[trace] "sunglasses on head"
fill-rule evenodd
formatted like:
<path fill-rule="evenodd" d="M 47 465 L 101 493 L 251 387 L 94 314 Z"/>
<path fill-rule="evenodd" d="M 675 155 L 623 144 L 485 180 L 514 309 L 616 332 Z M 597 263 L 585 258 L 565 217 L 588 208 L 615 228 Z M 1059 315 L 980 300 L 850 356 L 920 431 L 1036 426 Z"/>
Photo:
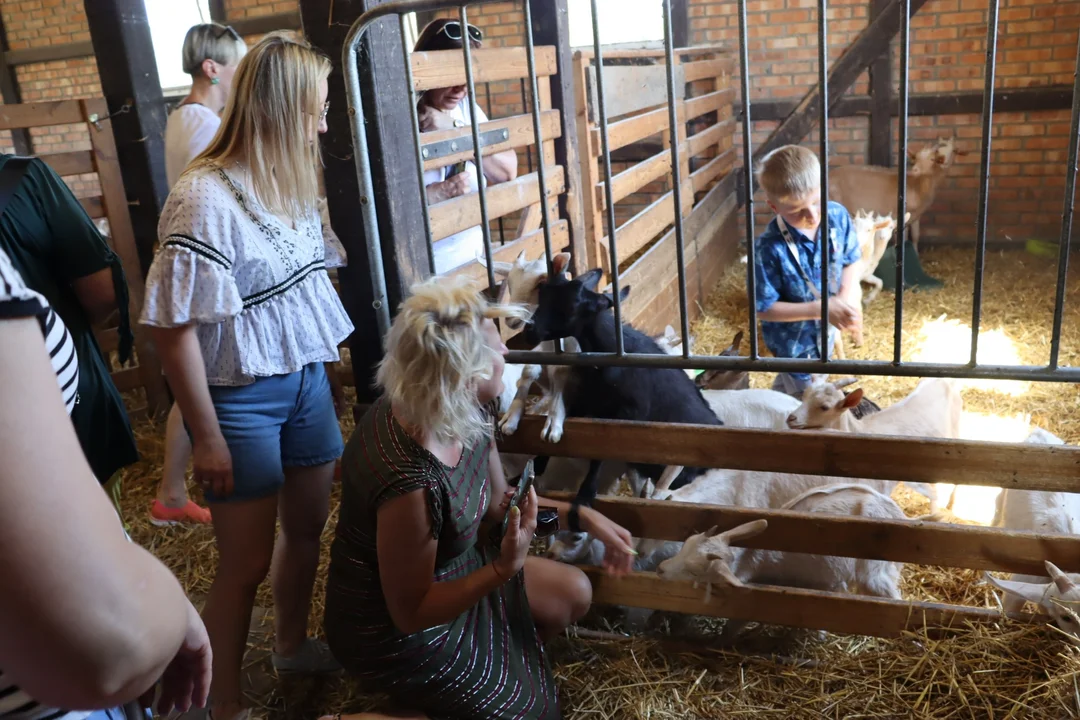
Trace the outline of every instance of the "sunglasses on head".
<path fill-rule="evenodd" d="M 329 110 L 330 106 L 330 102 L 328 98 L 324 103 L 322 110 L 319 117 L 320 122 L 326 120 Z"/>
<path fill-rule="evenodd" d="M 214 39 L 219 39 L 227 34 L 231 36 L 235 40 L 241 40 L 240 35 L 230 26 L 224 26 L 222 29 L 215 32 Z"/>
<path fill-rule="evenodd" d="M 450 40 L 458 41 L 462 41 L 461 23 L 457 21 L 446 22 L 440 29 L 439 32 L 445 34 Z M 467 29 L 471 40 L 478 43 L 482 41 L 483 37 L 483 33 L 481 29 L 471 24 L 467 24 Z"/>

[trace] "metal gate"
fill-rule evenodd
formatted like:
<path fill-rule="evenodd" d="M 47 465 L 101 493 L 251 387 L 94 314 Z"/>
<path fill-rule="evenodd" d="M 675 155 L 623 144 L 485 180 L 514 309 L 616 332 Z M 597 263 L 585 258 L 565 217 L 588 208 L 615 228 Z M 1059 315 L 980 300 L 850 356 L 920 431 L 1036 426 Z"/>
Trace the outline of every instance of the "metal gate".
<path fill-rule="evenodd" d="M 822 295 L 819 346 L 823 360 L 762 357 L 758 348 L 755 311 L 753 175 L 749 168 L 752 152 L 747 0 L 738 0 L 744 163 L 741 177 L 746 200 L 745 217 L 750 348 L 748 357 L 691 356 L 686 339 L 689 335 L 681 194 L 680 143 L 672 142 L 671 182 L 675 208 L 675 228 L 682 356 L 625 353 L 623 345 L 618 271 L 611 275 L 617 349 L 614 353 L 510 352 L 508 362 L 584 366 L 626 366 L 780 372 L 797 372 L 916 377 L 948 377 L 1073 382 L 1080 380 L 1080 367 L 1059 366 L 1060 345 L 1075 197 L 1080 125 L 1080 51 L 1075 75 L 1050 356 L 1046 366 L 978 364 L 977 357 L 982 304 L 999 6 L 1001 0 L 990 0 L 987 37 L 974 289 L 971 322 L 971 351 L 968 363 L 918 363 L 901 361 L 904 302 L 904 244 L 907 167 L 902 161 L 898 168 L 895 317 L 892 361 L 828 360 L 828 292 Z M 342 50 L 350 118 L 364 218 L 364 229 L 380 333 L 386 334 L 390 319 L 360 87 L 357 52 L 365 30 L 378 18 L 398 14 L 404 39 L 406 13 L 457 7 L 463 28 L 467 23 L 467 6 L 493 3 L 501 0 L 395 0 L 366 13 L 354 22 Z M 828 204 L 829 113 L 827 0 L 818 0 L 819 113 L 822 208 Z M 908 157 L 910 0 L 894 0 L 883 12 L 900 14 L 900 74 L 898 158 Z M 595 73 L 611 267 L 618 268 L 617 233 L 613 198 L 604 73 Z M 674 101 L 675 74 L 671 0 L 663 0 L 669 131 L 674 139 L 680 121 Z M 531 2 L 523 0 L 533 128 L 537 149 L 542 147 Z M 478 181 L 478 195 L 489 288 L 496 288 L 485 183 Z M 543 220 L 545 254 L 550 275 L 552 268 L 551 218 L 547 200 L 548 177 L 543 159 L 537 165 Z M 424 220 L 429 250 L 433 243 L 424 188 L 421 143 L 415 102 L 410 105 Z M 595 66 L 604 67 L 596 0 L 591 0 Z M 476 100 L 470 41 L 462 42 L 469 99 Z M 479 123 L 471 124 L 474 160 L 478 169 L 482 168 Z M 827 287 L 830 243 L 822 243 L 822 287 Z M 406 75 L 412 91 L 412 72 L 408 48 L 403 41 Z M 821 237 L 828 235 L 828 215 L 822 212 Z"/>

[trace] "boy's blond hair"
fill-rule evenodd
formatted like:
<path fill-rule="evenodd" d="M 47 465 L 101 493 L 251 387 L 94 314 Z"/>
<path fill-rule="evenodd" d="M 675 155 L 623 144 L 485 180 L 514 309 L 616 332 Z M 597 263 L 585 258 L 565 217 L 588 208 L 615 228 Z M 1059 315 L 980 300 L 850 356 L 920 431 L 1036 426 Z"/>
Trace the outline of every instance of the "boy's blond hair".
<path fill-rule="evenodd" d="M 757 170 L 758 183 L 772 200 L 786 201 L 790 199 L 803 198 L 809 194 L 820 191 L 820 161 L 813 151 L 798 145 L 785 145 L 771 152 L 761 160 Z"/>

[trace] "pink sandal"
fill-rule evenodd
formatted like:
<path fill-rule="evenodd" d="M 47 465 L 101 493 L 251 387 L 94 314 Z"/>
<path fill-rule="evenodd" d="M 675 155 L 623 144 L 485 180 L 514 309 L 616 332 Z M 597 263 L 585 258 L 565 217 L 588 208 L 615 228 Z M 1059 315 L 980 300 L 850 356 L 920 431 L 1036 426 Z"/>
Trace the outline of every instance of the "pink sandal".
<path fill-rule="evenodd" d="M 211 514 L 209 510 L 200 506 L 193 501 L 189 499 L 183 507 L 171 509 L 155 498 L 150 511 L 150 522 L 156 526 L 169 526 L 177 524 L 209 524 L 211 520 Z"/>

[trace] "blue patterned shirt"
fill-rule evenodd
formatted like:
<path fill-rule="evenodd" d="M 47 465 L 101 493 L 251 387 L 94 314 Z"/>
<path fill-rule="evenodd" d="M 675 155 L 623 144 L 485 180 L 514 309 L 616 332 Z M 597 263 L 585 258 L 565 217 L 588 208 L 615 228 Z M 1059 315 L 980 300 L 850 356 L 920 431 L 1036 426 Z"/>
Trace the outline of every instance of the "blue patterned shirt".
<path fill-rule="evenodd" d="M 775 217 L 755 242 L 756 311 L 760 313 L 768 310 L 777 301 L 796 303 L 808 302 L 817 299 L 807 285 L 804 273 L 821 293 L 821 275 L 820 226 L 814 241 L 795 228 L 788 226 L 799 256 L 800 271 L 779 227 Z M 762 322 L 762 333 L 767 346 L 774 356 L 782 358 L 819 358 L 820 320 L 792 322 Z M 860 259 L 860 250 L 850 213 L 838 202 L 828 202 L 828 223 L 831 242 L 830 253 L 829 296 L 838 292 L 842 270 Z M 830 337 L 829 350 L 831 355 L 833 343 Z"/>

